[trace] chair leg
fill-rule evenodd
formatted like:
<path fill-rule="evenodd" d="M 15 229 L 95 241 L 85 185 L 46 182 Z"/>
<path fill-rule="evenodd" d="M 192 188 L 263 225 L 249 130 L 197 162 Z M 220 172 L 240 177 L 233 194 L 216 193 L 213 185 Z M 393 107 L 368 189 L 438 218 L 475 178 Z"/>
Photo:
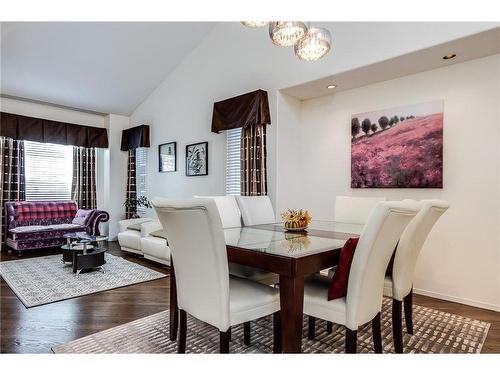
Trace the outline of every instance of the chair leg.
<path fill-rule="evenodd" d="M 315 317 L 311 316 L 309 316 L 308 319 L 308 339 L 310 340 L 314 340 L 315 338 L 316 319 Z"/>
<path fill-rule="evenodd" d="M 381 327 L 381 320 L 380 313 L 378 313 L 373 319 L 371 323 L 372 323 L 372 331 L 374 346 L 375 353 L 379 354 L 382 353 L 382 348 Z"/>
<path fill-rule="evenodd" d="M 229 352 L 229 348 L 231 332 L 231 330 L 230 328 L 225 332 L 220 331 L 220 353 L 223 354 L 228 354 Z"/>
<path fill-rule="evenodd" d="M 395 299 L 393 299 L 392 308 L 392 319 L 393 333 L 395 352 L 398 353 L 403 353 L 402 325 L 402 302 Z"/>
<path fill-rule="evenodd" d="M 413 334 L 413 322 L 412 318 L 413 312 L 413 290 L 411 290 L 409 294 L 403 299 L 404 309 L 406 327 L 407 333 L 412 334 Z"/>
<path fill-rule="evenodd" d="M 333 331 L 333 323 L 329 321 L 327 323 L 327 327 L 326 329 L 327 333 L 332 333 Z"/>
<path fill-rule="evenodd" d="M 185 353 L 186 344 L 187 324 L 187 316 L 186 311 L 182 310 L 179 310 L 180 322 L 180 328 L 178 346 L 178 353 Z"/>
<path fill-rule="evenodd" d="M 251 342 L 251 329 L 250 322 L 245 322 L 244 325 L 244 343 L 246 346 L 250 346 Z"/>
<path fill-rule="evenodd" d="M 280 312 L 275 312 L 273 315 L 273 328 L 274 332 L 273 345 L 273 353 L 282 353 L 282 340 L 281 323 L 281 319 Z"/>
<path fill-rule="evenodd" d="M 357 330 L 351 330 L 346 327 L 345 352 L 347 354 L 353 354 L 357 353 Z"/>

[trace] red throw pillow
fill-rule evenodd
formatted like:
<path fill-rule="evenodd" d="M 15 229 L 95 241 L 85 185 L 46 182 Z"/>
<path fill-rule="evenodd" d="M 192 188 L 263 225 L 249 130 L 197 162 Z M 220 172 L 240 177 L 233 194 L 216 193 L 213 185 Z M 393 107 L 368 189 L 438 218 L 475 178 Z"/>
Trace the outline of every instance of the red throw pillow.
<path fill-rule="evenodd" d="M 349 238 L 344 245 L 341 251 L 338 265 L 332 278 L 328 292 L 328 300 L 333 300 L 339 298 L 345 297 L 347 293 L 347 289 L 350 269 L 356 247 L 359 239 L 357 238 Z"/>

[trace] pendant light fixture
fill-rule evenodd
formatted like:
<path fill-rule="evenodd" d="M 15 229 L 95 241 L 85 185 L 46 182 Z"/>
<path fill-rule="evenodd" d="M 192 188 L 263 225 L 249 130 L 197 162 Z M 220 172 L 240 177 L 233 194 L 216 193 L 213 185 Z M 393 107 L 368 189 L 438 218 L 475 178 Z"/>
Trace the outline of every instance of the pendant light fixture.
<path fill-rule="evenodd" d="M 242 24 L 250 28 L 258 28 L 269 24 L 269 35 L 273 43 L 278 46 L 293 46 L 295 54 L 299 59 L 307 61 L 315 61 L 325 56 L 331 49 L 332 40 L 330 31 L 326 28 L 310 27 L 308 23 L 297 21 L 275 21 L 271 22 L 257 21 L 241 21 Z"/>
<path fill-rule="evenodd" d="M 259 28 L 265 26 L 270 22 L 266 21 L 242 21 L 241 23 L 245 26 L 251 28 Z"/>
<path fill-rule="evenodd" d="M 303 38 L 296 43 L 294 47 L 295 55 L 300 59 L 308 61 L 314 61 L 319 59 L 326 55 L 330 51 L 331 47 L 331 35 L 328 29 L 322 28 L 311 27 L 308 31 L 304 38 Z"/>
<path fill-rule="evenodd" d="M 293 46 L 306 35 L 307 31 L 307 26 L 304 22 L 294 21 L 281 21 L 277 22 L 270 22 L 269 27 L 269 35 L 274 44 L 280 46 Z"/>

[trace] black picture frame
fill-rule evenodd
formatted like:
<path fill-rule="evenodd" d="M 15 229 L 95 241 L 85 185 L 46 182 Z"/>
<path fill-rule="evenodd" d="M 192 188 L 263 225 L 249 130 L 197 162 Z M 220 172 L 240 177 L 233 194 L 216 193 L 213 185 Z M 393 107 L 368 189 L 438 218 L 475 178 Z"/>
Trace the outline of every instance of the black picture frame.
<path fill-rule="evenodd" d="M 192 177 L 195 176 L 204 176 L 208 175 L 208 142 L 201 142 L 187 145 L 186 146 L 185 164 L 186 168 L 186 176 Z"/>
<path fill-rule="evenodd" d="M 164 172 L 176 172 L 177 170 L 177 142 L 166 142 L 168 143 L 160 144 L 158 147 L 158 168 L 159 172 L 163 173 Z M 162 148 L 166 148 L 169 146 L 173 146 L 173 150 L 174 162 L 173 169 L 163 169 L 164 164 L 162 162 Z"/>

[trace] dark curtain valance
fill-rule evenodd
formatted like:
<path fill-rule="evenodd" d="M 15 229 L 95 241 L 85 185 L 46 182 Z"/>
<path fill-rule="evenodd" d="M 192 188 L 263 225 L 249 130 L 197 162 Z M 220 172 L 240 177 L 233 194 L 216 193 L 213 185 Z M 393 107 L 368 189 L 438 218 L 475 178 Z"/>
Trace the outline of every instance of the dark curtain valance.
<path fill-rule="evenodd" d="M 271 122 L 267 92 L 263 90 L 256 90 L 256 91 L 248 93 L 228 99 L 214 103 L 212 123 L 212 132 L 219 133 L 219 131 L 227 130 L 241 127 L 245 128 L 253 125 L 270 124 Z"/>
<path fill-rule="evenodd" d="M 84 147 L 104 148 L 108 148 L 108 141 L 107 130 L 104 128 L 86 126 L 31 117 L 1 112 L 0 115 L 0 136 L 21 140 L 33 141 L 43 143 L 51 143 Z"/>
<path fill-rule="evenodd" d="M 150 147 L 150 138 L 149 125 L 142 125 L 127 129 L 122 131 L 121 148 L 122 151 L 126 151 L 141 147 Z"/>

